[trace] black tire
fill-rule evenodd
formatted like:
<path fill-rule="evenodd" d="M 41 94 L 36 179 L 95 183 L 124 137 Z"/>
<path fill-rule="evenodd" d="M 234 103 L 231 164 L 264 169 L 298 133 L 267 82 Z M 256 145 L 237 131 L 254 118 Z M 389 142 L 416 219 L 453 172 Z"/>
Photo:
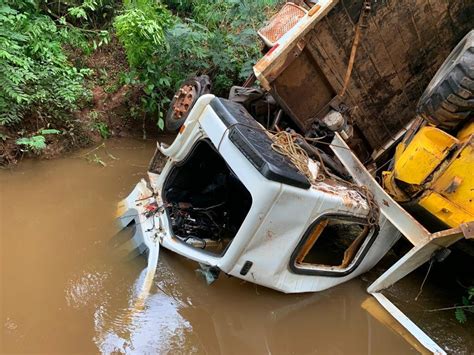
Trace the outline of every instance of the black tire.
<path fill-rule="evenodd" d="M 425 90 L 418 103 L 417 108 L 417 112 L 428 121 L 440 128 L 449 130 L 454 128 L 465 119 L 470 117 L 474 108 L 474 30 L 471 30 L 458 44 L 453 50 L 441 66 Z"/>
<path fill-rule="evenodd" d="M 196 102 L 201 95 L 207 94 L 211 92 L 211 83 L 210 79 L 206 74 L 201 76 L 192 78 L 187 80 L 182 84 L 180 88 L 174 96 L 171 102 L 167 113 L 165 119 L 165 128 L 167 132 L 174 133 L 178 132 L 181 127 L 185 121 L 189 113 Z M 186 112 L 183 116 L 179 118 L 175 116 L 174 105 L 177 99 L 181 89 L 186 86 L 192 86 L 195 91 L 195 94 L 192 102 Z"/>

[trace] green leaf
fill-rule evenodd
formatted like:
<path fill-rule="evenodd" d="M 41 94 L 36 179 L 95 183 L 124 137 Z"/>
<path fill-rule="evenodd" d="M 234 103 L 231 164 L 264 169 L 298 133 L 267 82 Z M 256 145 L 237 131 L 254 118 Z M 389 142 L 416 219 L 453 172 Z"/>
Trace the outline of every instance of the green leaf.
<path fill-rule="evenodd" d="M 144 92 L 148 95 L 149 95 L 153 92 L 154 86 L 153 84 L 149 84 L 144 88 Z"/>
<path fill-rule="evenodd" d="M 469 297 L 462 296 L 462 303 L 464 306 L 468 306 L 470 303 L 469 299 L 467 298 Z"/>
<path fill-rule="evenodd" d="M 468 290 L 468 292 L 469 298 L 474 297 L 474 287 L 470 287 Z"/>
<path fill-rule="evenodd" d="M 61 132 L 60 130 L 54 129 L 44 129 L 39 132 L 43 135 L 54 134 L 60 134 Z"/>
<path fill-rule="evenodd" d="M 82 7 L 73 7 L 68 9 L 68 13 L 72 16 L 76 18 L 82 18 L 86 20 L 87 20 L 87 15 L 85 11 Z"/>
<path fill-rule="evenodd" d="M 455 316 L 458 322 L 462 324 L 466 323 L 467 322 L 467 318 L 465 313 L 463 309 L 459 308 L 458 307 L 455 311 Z"/>
<path fill-rule="evenodd" d="M 23 138 L 17 139 L 16 144 L 21 145 L 23 145 L 27 147 L 27 149 L 30 149 L 38 151 L 43 149 L 46 148 L 45 137 L 40 135 L 36 136 L 35 136 L 28 138 Z"/>
<path fill-rule="evenodd" d="M 158 126 L 163 132 L 164 128 L 164 120 L 161 118 L 160 118 L 157 123 Z"/>

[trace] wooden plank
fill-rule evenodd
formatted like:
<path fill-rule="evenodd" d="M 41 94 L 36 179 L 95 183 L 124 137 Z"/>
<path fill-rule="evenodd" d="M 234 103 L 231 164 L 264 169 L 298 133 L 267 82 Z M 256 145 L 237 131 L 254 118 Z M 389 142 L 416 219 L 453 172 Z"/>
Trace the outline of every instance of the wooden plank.
<path fill-rule="evenodd" d="M 379 303 L 393 318 L 388 317 L 388 318 L 379 312 L 375 312 L 372 307 L 365 308 L 372 314 L 378 317 L 379 320 L 389 326 L 403 337 L 422 354 L 430 353 L 440 355 L 446 355 L 446 352 L 437 344 L 390 301 L 381 293 L 374 293 L 372 294 Z M 417 341 L 426 349 L 421 349 L 416 344 Z M 392 319 L 395 319 L 398 324 L 394 323 Z M 404 329 L 400 328 L 400 324 Z M 409 334 L 406 333 L 407 330 Z"/>
<path fill-rule="evenodd" d="M 427 355 L 432 353 L 427 350 L 416 338 L 411 332 L 406 329 L 398 320 L 391 315 L 389 311 L 384 308 L 378 301 L 377 298 L 370 296 L 362 303 L 361 307 L 366 310 L 369 314 L 379 322 L 392 330 L 400 336 L 421 354 Z"/>

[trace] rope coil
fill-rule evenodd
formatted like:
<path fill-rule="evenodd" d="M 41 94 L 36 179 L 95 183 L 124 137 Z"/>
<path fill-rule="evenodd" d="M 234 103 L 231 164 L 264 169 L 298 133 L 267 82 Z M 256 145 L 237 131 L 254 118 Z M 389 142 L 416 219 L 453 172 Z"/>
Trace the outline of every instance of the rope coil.
<path fill-rule="evenodd" d="M 372 227 L 378 225 L 380 213 L 379 207 L 371 191 L 364 185 L 360 186 L 356 184 L 340 178 L 333 174 L 329 173 L 325 166 L 321 156 L 316 152 L 320 165 L 316 179 L 308 168 L 309 158 L 308 154 L 297 142 L 297 140 L 306 141 L 310 143 L 315 143 L 333 146 L 344 149 L 351 149 L 345 146 L 337 146 L 331 143 L 320 141 L 321 138 L 307 138 L 295 132 L 291 133 L 286 131 L 273 132 L 269 131 L 262 127 L 257 129 L 255 126 L 244 124 L 239 122 L 233 124 L 226 128 L 221 137 L 217 146 L 217 150 L 220 151 L 220 148 L 226 134 L 237 126 L 243 126 L 254 130 L 258 130 L 263 132 L 271 138 L 272 142 L 271 148 L 276 152 L 289 158 L 298 170 L 313 184 L 324 181 L 328 177 L 336 180 L 357 191 L 367 202 L 369 208 L 369 212 L 367 216 L 367 225 Z"/>
<path fill-rule="evenodd" d="M 274 151 L 289 158 L 290 160 L 296 167 L 312 184 L 315 180 L 308 166 L 309 160 L 310 159 L 307 152 L 297 144 L 293 135 L 288 132 L 284 131 L 280 131 L 272 136 L 271 138 L 273 142 L 271 146 Z"/>
<path fill-rule="evenodd" d="M 369 212 L 367 216 L 367 222 L 369 226 L 374 226 L 378 224 L 380 214 L 379 207 L 371 191 L 364 185 L 360 186 L 356 184 L 339 178 L 334 175 L 329 173 L 326 168 L 320 155 L 317 153 L 320 166 L 320 171 L 318 171 L 318 176 L 315 178 L 309 168 L 309 158 L 308 154 L 297 142 L 298 139 L 303 140 L 309 140 L 297 133 L 292 133 L 284 131 L 271 135 L 272 142 L 272 149 L 276 151 L 276 152 L 289 158 L 290 160 L 295 166 L 310 182 L 312 184 L 323 181 L 327 176 L 336 179 L 345 184 L 346 186 L 355 190 L 367 201 Z"/>

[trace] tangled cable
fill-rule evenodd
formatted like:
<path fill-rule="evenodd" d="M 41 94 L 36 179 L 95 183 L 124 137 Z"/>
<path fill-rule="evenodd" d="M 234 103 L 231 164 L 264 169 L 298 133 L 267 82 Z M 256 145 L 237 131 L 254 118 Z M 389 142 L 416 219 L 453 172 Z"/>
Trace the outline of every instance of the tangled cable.
<path fill-rule="evenodd" d="M 361 186 L 355 183 L 342 179 L 335 175 L 330 173 L 326 167 L 321 156 L 316 150 L 314 155 L 317 155 L 321 168 L 318 172 L 318 176 L 315 178 L 308 167 L 309 159 L 308 153 L 298 144 L 297 139 L 311 143 L 322 144 L 349 150 L 351 149 L 345 146 L 340 146 L 320 140 L 326 137 L 310 138 L 305 137 L 295 132 L 291 133 L 286 131 L 272 132 L 267 130 L 263 127 L 259 128 L 249 124 L 245 124 L 238 122 L 227 127 L 221 137 L 217 146 L 219 152 L 221 144 L 227 132 L 232 130 L 237 126 L 242 126 L 261 131 L 267 134 L 272 140 L 271 148 L 278 153 L 288 157 L 295 166 L 309 181 L 312 184 L 322 181 L 327 177 L 337 180 L 356 191 L 368 202 L 369 212 L 367 218 L 367 224 L 370 226 L 377 226 L 379 221 L 380 211 L 379 207 L 371 191 L 364 185 Z"/>
<path fill-rule="evenodd" d="M 368 189 L 366 185 L 361 186 L 353 183 L 349 184 L 360 193 L 366 199 L 369 208 L 369 212 L 367 217 L 368 225 L 371 226 L 377 226 L 379 221 L 380 215 L 380 209 L 378 205 L 372 192 Z"/>
<path fill-rule="evenodd" d="M 271 146 L 273 150 L 284 156 L 288 157 L 291 161 L 296 167 L 312 184 L 315 180 L 308 166 L 309 158 L 308 153 L 301 147 L 296 143 L 296 137 L 290 133 L 285 131 L 280 131 L 272 136 L 271 138 L 273 142 Z"/>
<path fill-rule="evenodd" d="M 289 158 L 299 171 L 308 178 L 308 179 L 313 185 L 316 181 L 320 181 L 324 180 L 324 175 L 320 176 L 320 171 L 315 179 L 308 166 L 309 158 L 308 154 L 297 142 L 298 139 L 303 140 L 309 140 L 297 133 L 292 133 L 284 131 L 281 131 L 271 136 L 272 142 L 272 149 L 281 154 Z M 369 209 L 369 213 L 367 217 L 368 225 L 370 226 L 374 226 L 378 224 L 380 212 L 379 207 L 371 191 L 364 185 L 361 186 L 356 184 L 339 178 L 328 172 L 320 155 L 316 154 L 318 157 L 322 174 L 339 180 L 349 187 L 359 192 L 360 195 L 366 199 Z"/>

